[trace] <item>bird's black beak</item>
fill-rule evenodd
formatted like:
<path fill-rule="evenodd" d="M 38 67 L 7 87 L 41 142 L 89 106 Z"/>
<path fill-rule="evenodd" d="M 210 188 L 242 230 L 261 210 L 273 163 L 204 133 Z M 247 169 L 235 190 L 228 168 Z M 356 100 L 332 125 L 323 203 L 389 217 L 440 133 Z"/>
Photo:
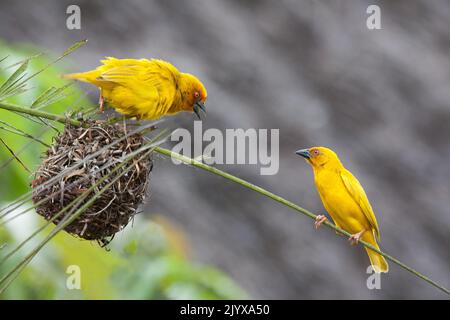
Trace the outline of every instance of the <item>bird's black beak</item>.
<path fill-rule="evenodd" d="M 307 149 L 300 149 L 295 152 L 296 154 L 301 156 L 307 159 L 309 159 L 311 156 L 310 151 Z"/>
<path fill-rule="evenodd" d="M 199 101 L 195 102 L 195 103 L 193 108 L 194 112 L 201 121 L 200 110 L 205 114 L 206 114 L 206 109 L 203 102 Z"/>

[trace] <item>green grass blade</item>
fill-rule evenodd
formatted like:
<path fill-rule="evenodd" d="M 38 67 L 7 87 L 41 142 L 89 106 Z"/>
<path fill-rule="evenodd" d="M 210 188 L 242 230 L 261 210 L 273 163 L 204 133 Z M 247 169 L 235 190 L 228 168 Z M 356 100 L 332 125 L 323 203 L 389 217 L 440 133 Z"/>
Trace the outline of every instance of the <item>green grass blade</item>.
<path fill-rule="evenodd" d="M 26 74 L 26 70 L 28 66 L 28 60 L 25 60 L 16 70 L 3 84 L 0 88 L 0 100 L 4 100 L 4 95 L 10 91 L 16 90 L 14 89 L 24 87 L 19 84 L 18 83 L 24 78 Z"/>

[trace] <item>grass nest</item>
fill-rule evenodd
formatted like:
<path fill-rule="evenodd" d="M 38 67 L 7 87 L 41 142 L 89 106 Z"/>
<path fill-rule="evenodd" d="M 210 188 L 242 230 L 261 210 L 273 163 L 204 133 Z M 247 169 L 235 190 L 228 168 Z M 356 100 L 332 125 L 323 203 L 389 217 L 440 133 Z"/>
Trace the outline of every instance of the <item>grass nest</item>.
<path fill-rule="evenodd" d="M 35 174 L 35 178 L 32 183 L 33 191 L 33 201 L 37 206 L 36 211 L 40 215 L 57 225 L 67 214 L 73 214 L 76 210 L 69 209 L 64 213 L 57 215 L 63 208 L 82 195 L 92 186 L 98 184 L 93 191 L 89 193 L 77 208 L 81 206 L 94 197 L 94 202 L 83 213 L 63 229 L 73 235 L 88 240 L 97 240 L 102 247 L 108 244 L 117 232 L 123 229 L 131 220 L 144 200 L 149 186 L 150 175 L 153 165 L 151 156 L 143 157 L 142 152 L 113 173 L 114 168 L 129 154 L 137 150 L 145 144 L 144 136 L 139 133 L 126 137 L 126 130 L 122 124 L 108 124 L 104 122 L 92 122 L 86 127 L 79 127 L 67 125 L 62 133 L 55 137 L 53 145 L 48 149 L 41 165 Z M 116 179 L 114 183 L 101 194 L 98 192 Z M 107 174 L 111 175 L 99 183 Z"/>

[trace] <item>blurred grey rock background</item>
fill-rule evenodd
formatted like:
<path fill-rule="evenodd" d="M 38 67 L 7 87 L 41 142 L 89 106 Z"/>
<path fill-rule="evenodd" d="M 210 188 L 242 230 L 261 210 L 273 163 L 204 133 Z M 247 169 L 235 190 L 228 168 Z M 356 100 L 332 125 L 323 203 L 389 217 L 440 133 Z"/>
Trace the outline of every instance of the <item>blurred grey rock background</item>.
<path fill-rule="evenodd" d="M 219 167 L 269 189 L 317 213 L 324 211 L 314 188 L 311 168 L 293 153 L 297 148 L 318 145 L 330 146 L 339 153 L 343 162 L 360 179 L 376 212 L 381 230 L 381 248 L 448 287 L 450 283 L 450 138 L 450 4 L 447 0 L 397 1 L 297 1 L 293 0 L 213 1 L 208 0 L 172 1 L 11 1 L 1 0 L 0 38 L 13 43 L 30 42 L 56 55 L 78 39 L 89 38 L 89 44 L 70 57 L 69 71 L 82 71 L 96 66 L 103 56 L 132 57 L 159 57 L 172 62 L 181 70 L 198 75 L 208 88 L 208 115 L 203 128 L 280 128 L 280 172 L 274 176 L 260 176 L 258 166 L 221 166 Z M 327 230 L 314 231 L 312 221 L 278 204 L 220 178 L 186 166 L 175 166 L 161 158 L 154 169 L 152 199 L 147 211 L 165 214 L 187 232 L 196 260 L 214 265 L 229 273 L 254 298 L 446 298 L 440 292 L 391 263 L 390 273 L 382 278 L 382 290 L 367 290 L 366 285 L 368 258 L 362 249 L 349 247 L 346 240 Z M 79 4 L 82 12 L 82 30 L 65 29 L 66 9 L 69 4 Z M 371 31 L 366 28 L 366 7 L 377 3 L 381 8 L 382 30 Z M 167 125 L 192 128 L 192 115 L 186 114 L 168 119 Z M 98 92 L 93 88 L 85 86 L 95 100 Z"/>

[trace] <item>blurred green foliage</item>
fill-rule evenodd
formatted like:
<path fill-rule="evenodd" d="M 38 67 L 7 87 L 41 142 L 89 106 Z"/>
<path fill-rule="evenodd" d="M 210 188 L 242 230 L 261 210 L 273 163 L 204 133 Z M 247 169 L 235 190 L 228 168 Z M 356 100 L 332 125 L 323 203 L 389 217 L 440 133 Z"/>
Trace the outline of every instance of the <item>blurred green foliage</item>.
<path fill-rule="evenodd" d="M 31 262 L 4 293 L 0 295 L 0 299 L 234 299 L 248 298 L 246 293 L 224 274 L 214 268 L 193 263 L 188 256 L 188 246 L 182 232 L 165 220 L 158 223 L 149 221 L 141 214 L 135 218 L 134 223 L 118 234 L 110 246 L 110 252 L 100 247 L 97 243 L 78 239 L 64 232 L 60 232 Z M 0 109 L 0 137 L 14 152 L 32 173 L 40 163 L 40 156 L 47 149 L 43 144 L 5 130 L 8 124 L 49 144 L 57 131 L 38 120 L 32 120 L 15 113 Z M 0 143 L 0 208 L 30 190 L 29 184 L 32 177 L 17 160 L 11 158 L 11 152 Z M 0 225 L 0 259 L 46 221 L 32 211 L 6 225 Z M 30 106 L 44 92 L 51 88 L 60 88 L 68 83 L 60 79 L 61 70 L 53 66 L 41 74 L 31 79 L 27 85 L 29 89 L 24 93 L 10 97 L 6 101 L 24 106 Z M 21 64 L 6 68 L 40 52 L 31 46 L 8 46 L 0 41 L 0 59 L 7 57 L 0 63 L 0 86 Z M 63 99 L 45 107 L 46 111 L 61 114 L 69 110 L 90 104 L 79 89 L 72 85 Z M 0 277 L 7 273 L 15 265 L 49 232 L 49 227 L 4 263 L 0 263 Z M 78 266 L 81 273 L 81 289 L 69 289 L 66 282 L 71 277 L 69 266 Z M 46 56 L 42 55 L 29 60 L 27 73 L 32 74 L 47 65 L 50 61 Z M 62 130 L 62 125 L 56 125 L 57 129 Z"/>
<path fill-rule="evenodd" d="M 93 242 L 77 239 L 62 231 L 51 242 L 0 297 L 0 299 L 244 299 L 248 296 L 226 275 L 214 268 L 193 263 L 174 246 L 170 238 L 174 236 L 158 224 L 142 217 L 135 220 L 134 227 L 130 226 L 116 236 L 108 251 Z M 68 267 L 74 265 L 80 268 L 81 289 L 68 289 L 66 282 L 72 274 L 68 272 Z M 1 250 L 6 250 L 14 246 L 14 237 L 3 228 L 0 232 L 0 243 L 8 245 Z M 21 259 L 19 255 L 6 265 L 0 265 L 0 273 L 4 274 L 15 263 Z"/>

